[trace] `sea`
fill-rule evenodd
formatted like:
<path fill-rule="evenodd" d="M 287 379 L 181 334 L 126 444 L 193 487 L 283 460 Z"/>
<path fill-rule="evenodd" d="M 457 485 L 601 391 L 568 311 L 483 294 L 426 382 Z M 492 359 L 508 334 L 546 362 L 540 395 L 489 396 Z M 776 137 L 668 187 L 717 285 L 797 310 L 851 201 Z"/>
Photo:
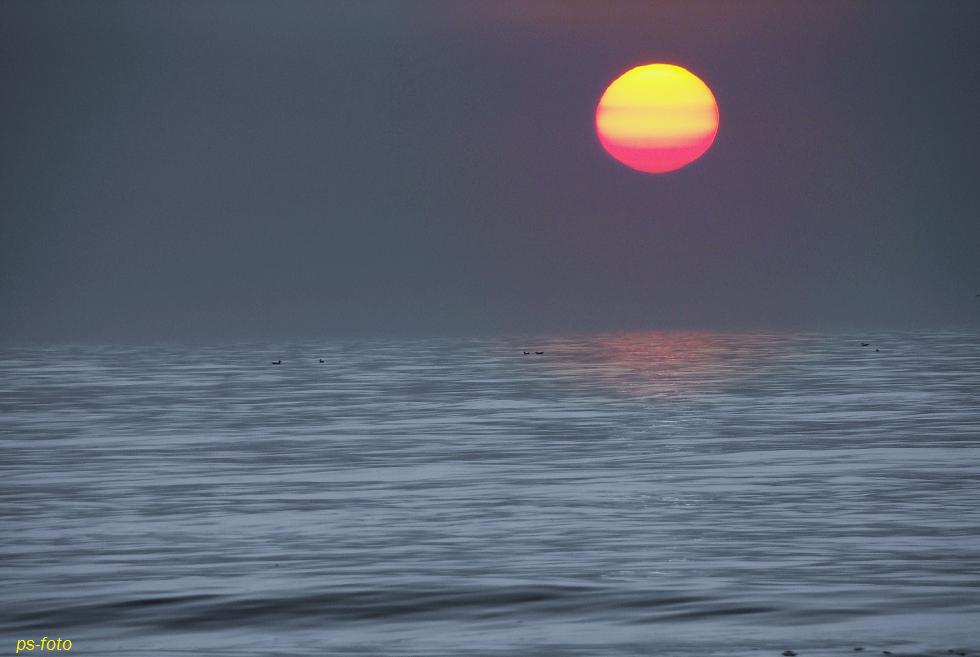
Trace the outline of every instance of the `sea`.
<path fill-rule="evenodd" d="M 25 642 L 61 638 L 62 653 L 103 657 L 343 655 L 360 656 L 781 656 L 978 654 L 980 650 L 980 331 L 886 332 L 639 332 L 497 338 L 403 338 L 135 345 L 12 345 L 0 351 L 0 654 L 40 655 Z"/>

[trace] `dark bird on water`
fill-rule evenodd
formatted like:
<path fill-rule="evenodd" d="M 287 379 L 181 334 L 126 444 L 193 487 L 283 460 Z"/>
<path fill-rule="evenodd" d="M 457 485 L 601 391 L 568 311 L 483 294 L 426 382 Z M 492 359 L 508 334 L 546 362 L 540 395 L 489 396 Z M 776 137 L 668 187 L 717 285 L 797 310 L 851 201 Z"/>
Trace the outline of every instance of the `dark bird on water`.
<path fill-rule="evenodd" d="M 870 343 L 864 342 L 863 343 L 862 341 L 861 346 L 866 347 L 870 345 Z"/>
<path fill-rule="evenodd" d="M 541 351 L 536 351 L 535 354 L 537 355 L 541 355 L 545 352 Z"/>
<path fill-rule="evenodd" d="M 282 360 L 280 359 L 281 360 L 273 361 L 272 364 L 275 365 L 280 365 L 282 364 Z"/>
<path fill-rule="evenodd" d="M 531 353 L 527 351 L 524 351 L 523 353 L 524 355 L 528 355 Z"/>
<path fill-rule="evenodd" d="M 319 359 L 319 363 L 322 364 L 325 362 L 323 358 Z"/>

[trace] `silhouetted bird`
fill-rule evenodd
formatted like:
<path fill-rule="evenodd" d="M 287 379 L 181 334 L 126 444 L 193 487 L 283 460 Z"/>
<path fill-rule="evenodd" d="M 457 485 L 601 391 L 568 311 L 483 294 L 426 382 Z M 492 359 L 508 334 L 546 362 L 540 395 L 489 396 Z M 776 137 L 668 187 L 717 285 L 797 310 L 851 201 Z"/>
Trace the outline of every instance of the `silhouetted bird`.
<path fill-rule="evenodd" d="M 325 362 L 324 359 L 319 359 L 319 363 L 322 364 Z"/>
<path fill-rule="evenodd" d="M 537 355 L 541 355 L 545 352 L 541 351 L 536 351 L 535 354 Z"/>
<path fill-rule="evenodd" d="M 528 355 L 531 353 L 527 351 L 524 351 L 523 353 L 524 355 Z"/>
<path fill-rule="evenodd" d="M 281 360 L 273 361 L 272 364 L 275 365 L 280 365 L 282 364 L 282 360 L 280 359 Z"/>
<path fill-rule="evenodd" d="M 877 348 L 876 347 L 875 352 L 879 352 L 881 351 Z"/>
<path fill-rule="evenodd" d="M 863 343 L 862 341 L 861 346 L 866 347 L 870 345 L 870 343 L 864 342 Z"/>

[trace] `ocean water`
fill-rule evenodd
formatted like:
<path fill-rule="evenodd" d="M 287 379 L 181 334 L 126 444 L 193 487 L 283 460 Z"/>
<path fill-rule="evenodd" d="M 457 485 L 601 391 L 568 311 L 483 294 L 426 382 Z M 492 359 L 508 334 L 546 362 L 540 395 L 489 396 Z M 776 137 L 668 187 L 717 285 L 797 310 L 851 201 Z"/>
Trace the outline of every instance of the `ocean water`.
<path fill-rule="evenodd" d="M 653 332 L 522 339 L 310 341 L 278 344 L 6 347 L 0 354 L 0 649 L 14 655 L 16 640 L 62 637 L 77 655 L 495 655 L 772 655 L 791 649 L 803 657 L 854 653 L 937 654 L 980 651 L 980 332 L 839 334 Z"/>

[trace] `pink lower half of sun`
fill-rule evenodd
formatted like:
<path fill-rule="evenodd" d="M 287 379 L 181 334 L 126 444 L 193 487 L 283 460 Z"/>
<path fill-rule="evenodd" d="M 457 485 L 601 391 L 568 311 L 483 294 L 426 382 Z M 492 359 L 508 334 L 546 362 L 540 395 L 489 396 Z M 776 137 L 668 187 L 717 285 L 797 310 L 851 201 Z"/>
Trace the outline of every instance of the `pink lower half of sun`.
<path fill-rule="evenodd" d="M 663 173 L 678 169 L 696 160 L 710 148 L 716 136 L 716 130 L 700 137 L 682 142 L 659 146 L 641 144 L 637 145 L 612 140 L 599 133 L 600 142 L 606 151 L 618 161 L 634 169 L 648 173 Z"/>

